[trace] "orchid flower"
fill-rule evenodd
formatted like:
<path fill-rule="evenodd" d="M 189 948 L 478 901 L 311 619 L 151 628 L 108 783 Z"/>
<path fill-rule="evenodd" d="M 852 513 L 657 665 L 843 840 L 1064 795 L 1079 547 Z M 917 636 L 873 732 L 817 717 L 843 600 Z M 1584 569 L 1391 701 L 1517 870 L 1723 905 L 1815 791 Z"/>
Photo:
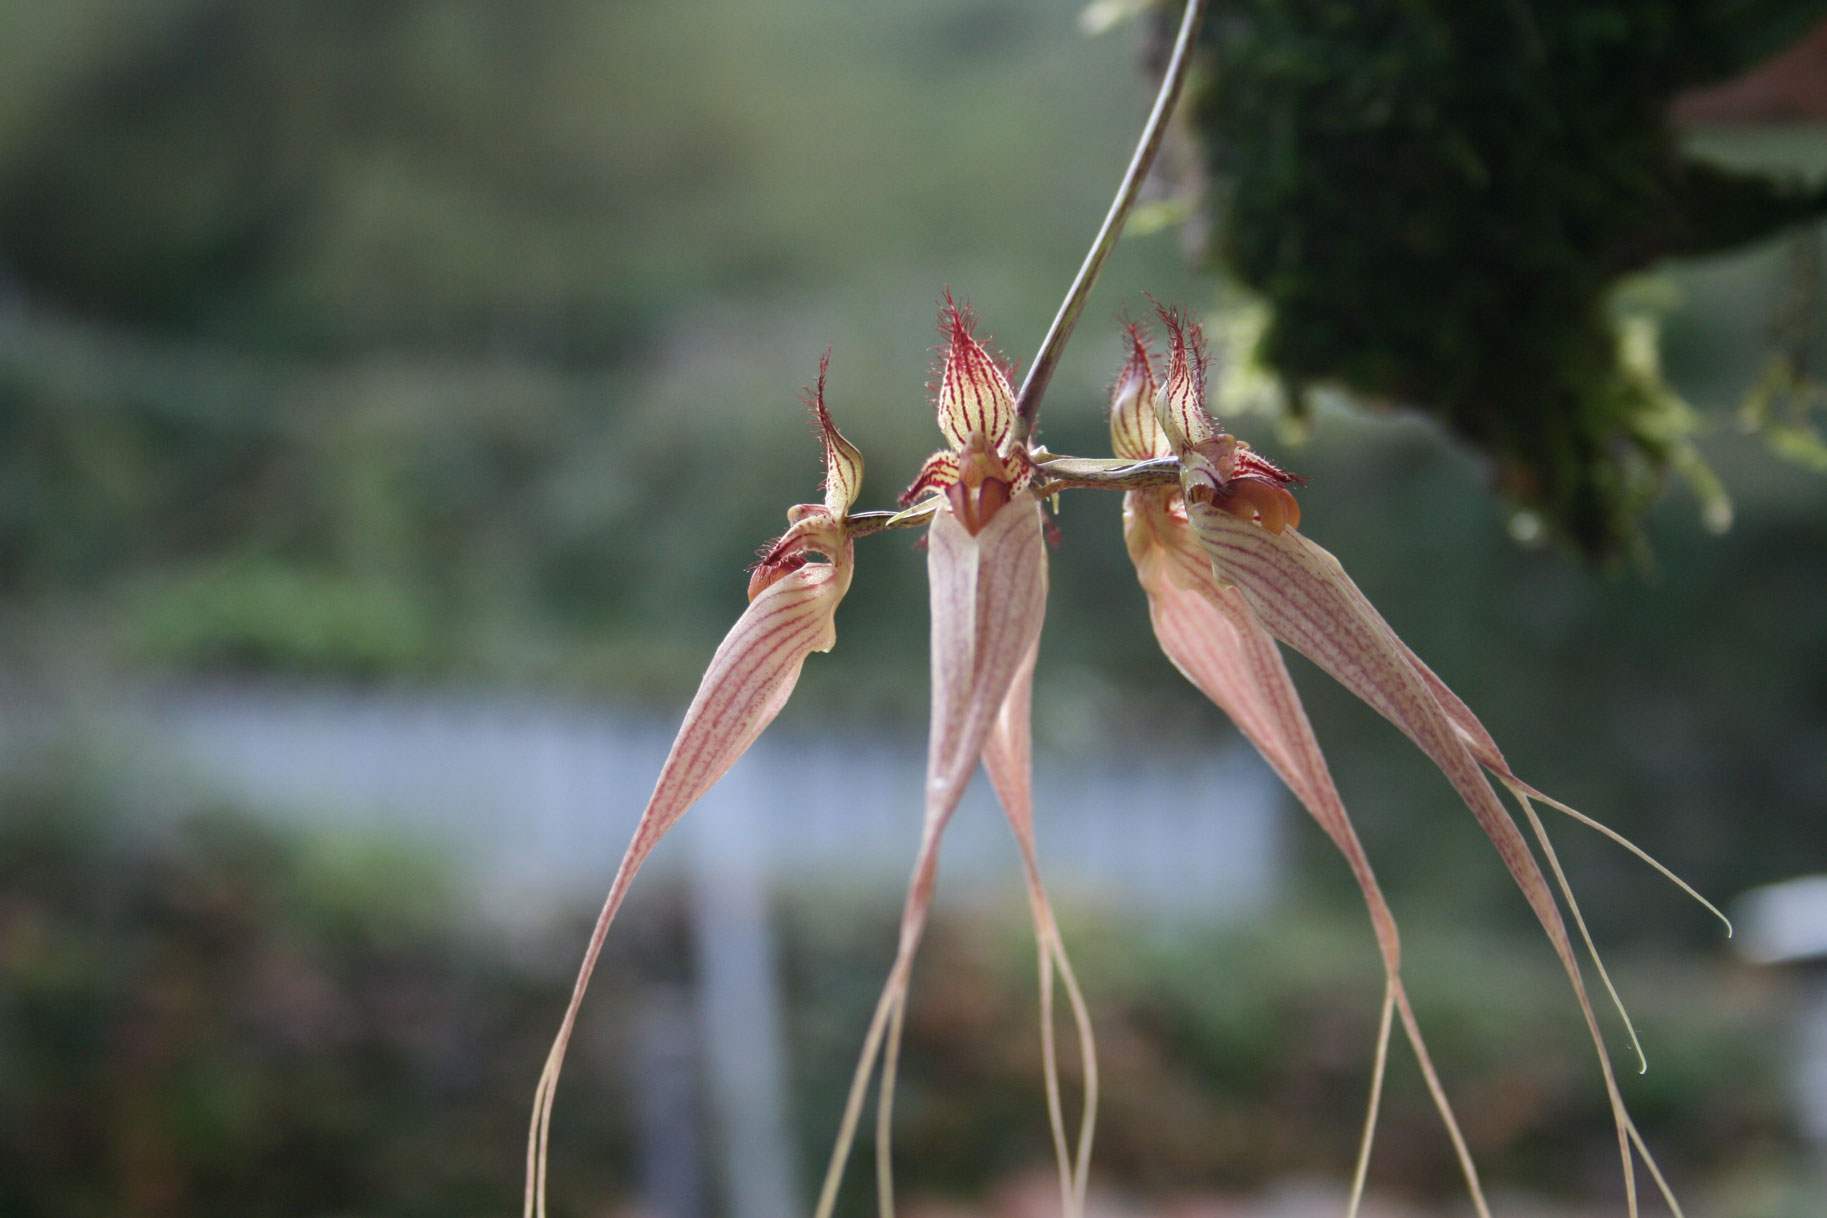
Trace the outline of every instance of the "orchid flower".
<path fill-rule="evenodd" d="M 1223 430 L 1204 405 L 1205 348 L 1199 327 L 1163 309 L 1170 347 L 1163 376 L 1139 326 L 1130 328 L 1130 355 L 1111 390 L 1112 461 L 1059 457 L 1029 443 L 1047 384 L 1162 140 L 1185 78 L 1205 0 L 1188 0 L 1156 102 L 1111 208 L 1022 385 L 976 336 L 974 315 L 945 298 L 933 402 L 945 446 L 922 466 L 898 512 L 854 512 L 863 458 L 837 431 L 825 406 L 826 364 L 807 399 L 825 454 L 824 502 L 791 508 L 786 533 L 763 549 L 749 581 L 749 605 L 713 656 L 614 877 L 536 1091 L 528 1148 L 525 1218 L 545 1218 L 546 1145 L 554 1093 L 576 1016 L 608 930 L 642 864 L 663 836 L 741 756 L 786 703 L 808 654 L 833 647 L 835 610 L 851 584 L 855 540 L 880 531 L 924 526 L 931 602 L 931 719 L 919 847 L 903 906 L 897 952 L 866 1033 L 814 1217 L 831 1215 L 872 1079 L 880 1068 L 875 1145 L 879 1212 L 892 1218 L 892 1100 L 911 973 L 934 893 L 941 840 L 970 777 L 984 764 L 1018 842 L 1036 936 L 1046 1097 L 1065 1218 L 1083 1216 L 1099 1083 L 1089 1016 L 1039 875 L 1031 779 L 1029 705 L 1047 591 L 1045 500 L 1071 488 L 1124 490 L 1124 535 L 1166 656 L 1235 722 L 1343 854 L 1367 903 L 1386 978 L 1369 1105 L 1351 1193 L 1354 1214 L 1366 1181 L 1393 1023 L 1398 1015 L 1453 1145 L 1480 1218 L 1490 1218 L 1476 1171 L 1403 986 L 1398 928 L 1338 793 L 1277 645 L 1294 646 L 1398 727 L 1438 766 L 1495 846 L 1564 966 L 1594 1042 L 1617 1130 L 1630 1209 L 1636 1214 L 1635 1151 L 1676 1213 L 1680 1211 L 1627 1112 L 1554 890 L 1486 776 L 1494 776 L 1516 799 L 1606 987 L 1622 1012 L 1534 805 L 1555 807 L 1648 858 L 1621 837 L 1519 779 L 1473 712 L 1403 644 L 1330 554 L 1303 536 L 1294 478 Z M 1068 1137 L 1059 1077 L 1053 1006 L 1056 981 L 1066 990 L 1084 1073 L 1078 1133 Z"/>
<path fill-rule="evenodd" d="M 1005 369 L 974 336 L 975 318 L 947 298 L 940 323 L 947 342 L 937 371 L 935 403 L 940 429 L 951 445 L 928 459 L 903 501 L 924 503 L 932 515 L 927 547 L 931 608 L 932 705 L 922 836 L 902 915 L 898 951 L 866 1037 L 815 1214 L 825 1218 L 832 1212 L 874 1066 L 881 1061 L 876 1140 L 878 1202 L 884 1218 L 894 1212 L 891 1155 L 894 1082 L 911 969 L 931 904 L 942 835 L 980 758 L 985 762 L 1021 848 L 1039 949 L 1042 1028 L 1049 1116 L 1059 1163 L 1063 1206 L 1069 1217 L 1082 1211 L 1095 1109 L 1095 1068 L 1089 1019 L 1040 879 L 1033 838 L 1029 749 L 1029 696 L 1047 588 L 1041 507 L 1031 488 L 1035 470 L 1024 443 L 1015 437 L 1016 403 Z M 1071 1002 L 1086 1070 L 1086 1091 L 1076 1157 L 1067 1145 L 1053 1039 L 1052 970 L 1057 964 Z"/>
<path fill-rule="evenodd" d="M 808 402 L 825 452 L 824 502 L 790 508 L 786 533 L 763 549 L 748 586 L 749 606 L 719 646 L 688 710 L 613 881 L 589 941 L 571 997 L 538 1084 L 529 1139 L 525 1214 L 544 1218 L 546 1151 L 554 1092 L 580 1005 L 609 929 L 637 872 L 660 839 L 736 762 L 784 706 L 811 651 L 829 651 L 835 642 L 834 615 L 851 582 L 854 554 L 848 514 L 860 487 L 864 467 L 860 453 L 835 428 L 824 401 L 828 353 Z"/>
<path fill-rule="evenodd" d="M 974 336 L 974 317 L 948 299 L 940 319 L 947 341 L 937 370 L 935 406 L 948 447 L 930 457 L 904 499 L 914 505 L 899 513 L 850 514 L 862 479 L 863 458 L 834 427 L 824 401 L 826 364 L 808 400 L 825 450 L 825 502 L 791 508 L 787 533 L 763 549 L 748 586 L 751 604 L 713 656 L 610 888 L 537 1090 L 529 1139 L 526 1214 L 544 1218 L 546 1149 L 553 1096 L 578 1011 L 608 930 L 639 868 L 665 833 L 728 771 L 784 706 L 809 652 L 829 650 L 835 641 L 834 613 L 851 581 L 855 536 L 929 522 L 927 552 L 932 601 L 933 690 L 931 736 L 921 843 L 903 914 L 899 951 L 869 1029 L 818 1213 L 830 1213 L 875 1063 L 882 1064 L 877 1146 L 878 1184 L 884 1214 L 892 1212 L 891 1104 L 909 977 L 931 902 L 942 835 L 980 758 L 987 763 L 1021 849 L 1037 933 L 1049 1107 L 1068 1215 L 1082 1211 L 1097 1087 L 1089 1018 L 1040 878 L 1034 849 L 1027 707 L 1047 588 L 1043 523 L 1026 444 L 1015 438 L 1015 402 L 1005 369 Z M 1052 1001 L 1055 968 L 1069 998 L 1085 1064 L 1085 1100 L 1075 1156 L 1067 1145 L 1053 1038 Z"/>
<path fill-rule="evenodd" d="M 1139 464 L 1170 456 L 1178 461 L 1178 485 L 1130 490 L 1124 504 L 1125 539 L 1148 599 L 1156 634 L 1171 662 L 1231 717 L 1345 855 L 1369 907 L 1386 971 L 1386 993 L 1369 1114 L 1352 1195 L 1355 1212 L 1368 1159 L 1393 1009 L 1397 1010 L 1450 1135 L 1480 1215 L 1488 1213 L 1478 1179 L 1402 987 L 1397 927 L 1337 793 L 1275 643 L 1278 639 L 1303 653 L 1398 727 L 1440 768 L 1496 847 L 1564 965 L 1596 1048 L 1617 1131 L 1630 1211 L 1636 1213 L 1633 1146 L 1675 1212 L 1681 1212 L 1627 1112 L 1559 907 L 1536 859 L 1484 775 L 1489 770 L 1517 799 L 1641 1059 L 1641 1051 L 1533 804 L 1540 801 L 1604 832 L 1651 863 L 1717 915 L 1719 911 L 1625 839 L 1520 780 L 1471 710 L 1404 645 L 1331 555 L 1299 533 L 1300 509 L 1288 486 L 1299 482 L 1223 430 L 1205 407 L 1206 357 L 1201 331 L 1172 311 L 1160 311 L 1171 341 L 1165 381 L 1160 383 L 1141 328 L 1130 327 L 1131 356 L 1113 384 L 1110 419 L 1114 453 Z"/>

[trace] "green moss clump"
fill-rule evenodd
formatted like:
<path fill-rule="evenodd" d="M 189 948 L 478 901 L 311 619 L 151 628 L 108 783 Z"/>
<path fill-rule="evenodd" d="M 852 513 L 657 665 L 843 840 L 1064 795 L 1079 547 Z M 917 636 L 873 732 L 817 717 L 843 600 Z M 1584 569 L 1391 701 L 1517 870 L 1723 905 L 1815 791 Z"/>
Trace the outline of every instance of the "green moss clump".
<path fill-rule="evenodd" d="M 1608 302 L 1617 280 L 1660 259 L 1734 246 L 1827 211 L 1827 189 L 1735 173 L 1683 157 L 1667 116 L 1678 92 L 1731 76 L 1806 28 L 1827 4 L 1775 6 L 1647 0 L 1468 0 L 1442 5 L 1410 0 L 1232 0 L 1213 11 L 1202 34 L 1208 69 L 1194 103 L 1217 212 L 1215 258 L 1273 310 L 1259 353 L 1300 398 L 1308 384 L 1331 381 L 1367 398 L 1421 407 L 1490 456 L 1498 485 L 1589 556 L 1610 556 L 1628 545 L 1667 465 L 1682 458 L 1682 410 L 1651 373 L 1625 362 Z"/>

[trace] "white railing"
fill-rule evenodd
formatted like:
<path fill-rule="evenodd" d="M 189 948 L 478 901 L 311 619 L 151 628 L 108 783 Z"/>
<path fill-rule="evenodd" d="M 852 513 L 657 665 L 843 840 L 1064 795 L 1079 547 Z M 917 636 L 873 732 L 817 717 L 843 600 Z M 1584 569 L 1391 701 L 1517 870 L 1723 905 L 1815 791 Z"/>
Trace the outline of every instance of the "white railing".
<path fill-rule="evenodd" d="M 474 870 L 500 913 L 548 912 L 554 901 L 599 893 L 614 869 L 670 743 L 672 724 L 614 709 L 506 695 L 462 695 L 205 685 L 125 701 L 109 734 L 158 763 L 167 781 L 186 778 L 240 804 L 283 819 L 374 830 L 426 843 Z M 1038 835 L 1050 883 L 1126 909 L 1203 916 L 1257 913 L 1271 900 L 1281 872 L 1281 787 L 1243 745 L 1221 743 L 1197 754 L 1038 756 L 1036 770 Z M 678 836 L 705 841 L 662 844 L 650 864 L 657 870 L 684 867 L 697 852 L 738 856 L 770 875 L 795 882 L 852 880 L 873 888 L 906 872 L 918 841 L 923 742 L 846 727 L 819 731 L 800 725 L 770 732 L 681 825 Z M 945 848 L 944 873 L 955 886 L 1018 885 L 1017 855 L 981 775 L 962 804 Z"/>

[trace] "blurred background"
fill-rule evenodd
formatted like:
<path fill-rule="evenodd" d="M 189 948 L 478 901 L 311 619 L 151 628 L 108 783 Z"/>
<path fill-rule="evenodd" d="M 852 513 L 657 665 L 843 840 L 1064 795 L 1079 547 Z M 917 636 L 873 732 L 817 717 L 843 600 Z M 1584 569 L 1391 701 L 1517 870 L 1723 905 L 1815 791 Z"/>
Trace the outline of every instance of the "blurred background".
<path fill-rule="evenodd" d="M 921 4 L 193 0 L 68 0 L 0 6 L 0 1215 L 501 1215 L 519 1205 L 525 1115 L 591 919 L 704 663 L 744 603 L 744 568 L 820 478 L 798 393 L 830 346 L 829 406 L 869 461 L 862 507 L 888 507 L 938 440 L 924 392 L 940 291 L 971 300 L 1008 356 L 1030 357 L 1111 195 L 1150 100 L 1136 22 L 1090 37 L 1072 0 L 922 0 Z M 1718 902 L 1827 866 L 1827 482 L 1736 418 L 1823 231 L 1817 228 L 1646 279 L 1668 378 L 1708 419 L 1699 441 L 1735 503 L 1728 532 L 1678 489 L 1647 520 L 1652 562 L 1611 574 L 1521 542 L 1477 461 L 1417 418 L 1320 405 L 1298 436 L 1269 410 L 1233 416 L 1236 431 L 1308 477 L 1302 531 L 1335 552 L 1404 638 L 1480 713 L 1522 776 L 1628 834 Z M 1373 942 L 1348 873 L 1226 723 L 1160 658 L 1120 539 L 1117 500 L 1080 493 L 1063 503 L 1036 699 L 1041 851 L 1100 1031 L 1106 1099 L 1092 1181 L 1107 1214 L 1341 1213 L 1372 1063 L 1380 987 Z M 778 726 L 659 852 L 611 938 L 555 1113 L 554 1214 L 764 1218 L 805 1208 L 892 945 L 900 885 L 915 848 L 926 697 L 924 561 L 905 533 L 865 541 L 832 656 L 814 658 Z M 1404 923 L 1413 1000 L 1502 1213 L 1610 1216 L 1624 1205 L 1604 1089 L 1564 977 L 1488 845 L 1436 772 L 1393 730 L 1299 659 L 1291 661 L 1344 796 Z M 1651 1061 L 1639 1078 L 1618 1021 L 1604 1018 L 1627 1098 L 1690 1212 L 1764 1218 L 1820 1214 L 1827 1098 L 1820 965 L 1748 961 L 1705 913 L 1616 847 L 1566 821 L 1550 827 Z M 992 801 L 976 790 L 960 813 L 910 1011 L 896 1151 L 909 1214 L 1045 1214 L 1050 1160 L 1020 872 Z M 1145 291 L 1241 329 L 1250 317 L 1164 227 L 1120 245 L 1048 399 L 1043 438 L 1055 452 L 1107 453 L 1101 400 Z M 1370 1185 L 1376 1214 L 1468 1213 L 1452 1156 L 1405 1049 L 1396 1048 Z M 1827 172 L 1827 127 L 1697 127 L 1695 147 L 1731 163 Z M 867 1213 L 873 1188 L 857 1166 L 841 1209 Z M 1818 300 L 1803 347 L 1826 359 Z"/>

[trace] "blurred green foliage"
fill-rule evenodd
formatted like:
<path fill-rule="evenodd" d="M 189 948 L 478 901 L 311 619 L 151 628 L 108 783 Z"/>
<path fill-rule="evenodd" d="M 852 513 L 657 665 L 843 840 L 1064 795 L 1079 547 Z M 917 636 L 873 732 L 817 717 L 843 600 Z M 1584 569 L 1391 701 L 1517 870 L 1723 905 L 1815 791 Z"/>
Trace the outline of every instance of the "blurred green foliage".
<path fill-rule="evenodd" d="M 1094 1179 L 1130 1196 L 1251 1195 L 1292 1176 L 1341 1177 L 1355 1159 L 1374 1054 L 1382 976 L 1362 911 L 1345 908 L 1223 930 L 1139 924 L 1086 910 L 1068 919 L 1067 936 L 1097 1024 L 1102 1090 Z M 1497 941 L 1438 923 L 1405 937 L 1405 970 L 1424 1031 L 1487 1187 L 1577 1203 L 1620 1185 L 1609 1109 L 1585 1028 L 1552 953 L 1536 940 Z M 1014 910 L 954 908 L 936 919 L 915 973 L 896 1103 L 897 1182 L 908 1195 L 979 1196 L 995 1180 L 1049 1163 L 1030 933 Z M 1679 959 L 1652 952 L 1610 961 L 1651 1054 L 1649 1075 L 1622 1074 L 1632 1111 L 1684 1196 L 1721 1215 L 1759 1213 L 1746 1196 L 1717 1189 L 1723 1175 L 1762 1162 L 1773 1179 L 1802 1183 L 1806 1153 L 1788 1131 L 1782 1052 L 1790 994 L 1774 975 L 1715 957 Z M 807 1123 L 816 1131 L 835 1127 L 858 1028 L 866 1022 L 894 924 L 887 909 L 872 919 L 838 919 L 810 900 L 788 907 L 786 956 Z M 1398 1028 L 1377 1137 L 1373 1189 L 1418 1205 L 1452 1207 L 1464 1194 L 1452 1149 Z M 1070 1114 L 1081 1076 L 1063 1014 L 1062 1061 Z M 868 1213 L 871 1190 L 852 1178 L 852 1213 Z M 823 1145 L 812 1144 L 807 1167 L 822 1166 Z"/>
<path fill-rule="evenodd" d="M 166 818 L 141 795 L 12 782 L 0 797 L 0 1212 L 22 1218 L 371 1214 L 439 1216 L 507 1213 L 519 1203 L 526 1102 L 568 985 L 569 951 L 517 955 L 469 921 L 450 878 L 420 854 L 358 842 L 306 842 L 219 810 Z M 568 1075 L 568 1117 L 553 1139 L 563 1204 L 575 1208 L 629 1188 L 627 1146 L 626 1101 L 600 1045 L 588 1044 Z"/>
<path fill-rule="evenodd" d="M 158 10 L 96 0 L 53 13 L 23 8 L 0 15 L 0 599 L 60 610 L 77 599 L 103 620 L 103 647 L 134 660 L 370 674 L 381 670 L 551 677 L 673 695 L 741 602 L 742 568 L 819 476 L 795 397 L 834 338 L 833 407 L 871 459 L 870 503 L 888 504 L 936 439 L 922 390 L 937 293 L 949 283 L 1035 335 L 1118 171 L 1147 91 L 1120 43 L 1082 44 L 1059 7 L 1037 0 L 866 10 L 831 4 L 604 6 L 549 0 L 502 10 L 416 1 L 306 8 L 263 0 L 196 0 Z M 904 562 L 856 593 L 890 614 L 876 641 L 924 630 L 918 572 Z M 322 592 L 340 608 L 255 621 L 286 585 Z M 1178 259 L 1164 239 L 1149 258 L 1170 286 Z M 1006 101 L 1050 98 L 1022 114 Z"/>
<path fill-rule="evenodd" d="M 1724 3 L 1701 0 L 1549 0 L 1420 6 L 1398 1 L 1344 5 L 1308 0 L 1249 0 L 1219 5 L 1205 26 L 1210 72 L 1196 106 L 1212 187 L 1214 252 L 1222 266 L 1263 297 L 1272 311 L 1260 354 L 1289 384 L 1297 406 L 1310 386 L 1324 382 L 1428 412 L 1491 458 L 1498 486 L 1590 557 L 1611 556 L 1639 541 L 1638 524 L 1670 465 L 1696 467 L 1689 415 L 1648 364 L 1622 354 L 1616 296 L 1620 278 L 1670 257 L 1696 257 L 1761 239 L 1827 211 L 1827 184 L 1728 168 L 1684 153 L 1668 112 L 1678 93 L 1733 77 L 1805 31 L 1827 6 Z"/>
<path fill-rule="evenodd" d="M 284 833 L 227 812 L 124 790 L 11 783 L 0 797 L 0 1206 L 8 1215 L 457 1215 L 511 1212 L 518 1199 L 526 1106 L 591 911 L 504 939 L 464 914 L 465 894 L 441 868 L 398 846 Z M 1067 929 L 1096 1017 L 1105 1085 L 1096 1174 L 1109 1187 L 1141 1195 L 1254 1192 L 1293 1174 L 1339 1175 L 1351 1161 L 1368 1084 L 1381 975 L 1359 910 L 1347 908 L 1228 931 L 1136 925 L 1083 908 Z M 1555 1197 L 1581 1197 L 1612 1176 L 1608 1113 L 1584 1031 L 1550 952 L 1533 939 L 1493 946 L 1438 926 L 1407 937 L 1414 1000 L 1489 1184 Z M 970 1195 L 1048 1161 L 1029 930 L 1014 909 L 942 904 L 916 973 L 897 1112 L 902 1181 L 909 1194 Z M 1655 1063 L 1648 1077 L 1625 1076 L 1634 1114 L 1690 1196 L 1752 1162 L 1777 1179 L 1800 1178 L 1778 1084 L 1788 990 L 1769 972 L 1651 952 L 1612 960 Z M 631 1026 L 647 983 L 688 979 L 690 951 L 678 938 L 678 894 L 653 889 L 627 911 L 568 1070 L 553 1145 L 556 1214 L 600 1213 L 635 1187 Z M 804 890 L 782 908 L 781 943 L 797 1133 L 807 1179 L 823 1166 L 858 1042 L 895 940 L 895 912 L 874 893 Z M 1457 1166 L 1405 1051 L 1396 1048 L 1378 1143 L 1377 1188 L 1428 1203 L 1457 1196 Z M 855 1172 L 846 1205 L 869 1213 L 871 1191 Z"/>

